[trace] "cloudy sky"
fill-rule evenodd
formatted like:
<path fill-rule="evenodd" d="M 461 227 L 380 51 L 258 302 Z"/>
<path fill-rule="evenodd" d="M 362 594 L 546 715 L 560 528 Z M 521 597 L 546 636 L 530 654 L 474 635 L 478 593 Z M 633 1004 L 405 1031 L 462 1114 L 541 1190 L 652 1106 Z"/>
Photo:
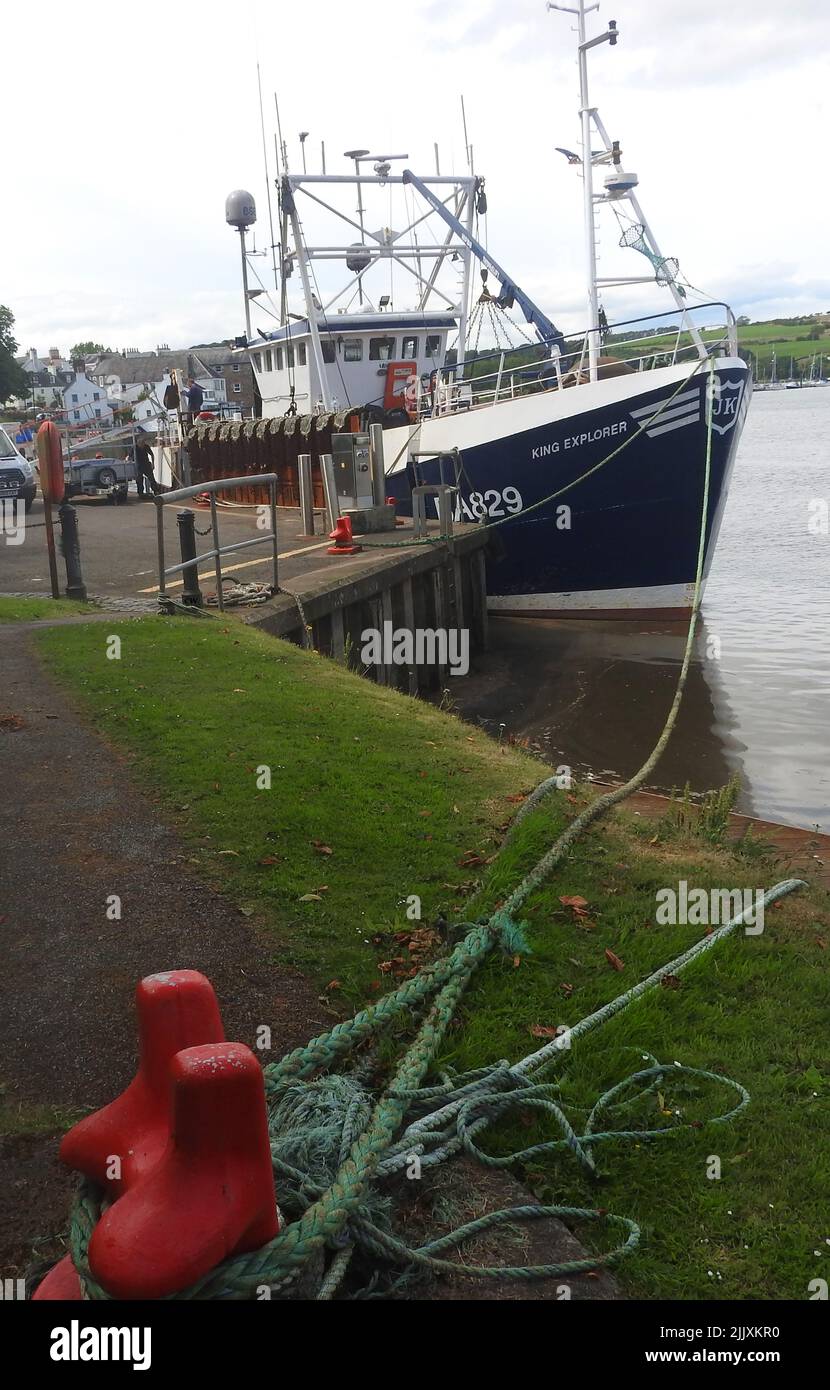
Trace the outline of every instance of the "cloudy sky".
<path fill-rule="evenodd" d="M 322 139 L 329 172 L 347 171 L 341 152 L 355 146 L 409 155 L 412 168 L 432 171 L 434 141 L 439 141 L 443 172 L 463 170 L 464 158 L 459 96 L 463 92 L 477 172 L 487 175 L 489 249 L 556 320 L 572 330 L 583 324 L 581 184 L 554 147 L 578 143 L 575 51 L 571 17 L 545 11 L 544 0 L 360 0 L 359 5 L 338 0 L 243 0 L 177 5 L 150 0 L 103 8 L 42 1 L 35 9 L 17 3 L 3 16 L 4 215 L 0 224 L 0 301 L 13 308 L 21 349 L 59 347 L 90 337 L 117 348 L 212 341 L 243 331 L 237 244 L 222 212 L 229 189 L 251 189 L 259 207 L 258 247 L 269 239 L 255 63 L 260 64 L 270 150 L 276 90 L 292 169 L 300 168 L 298 132 L 307 129 L 309 166 L 317 169 Z M 640 198 L 665 253 L 677 256 L 689 282 L 755 318 L 830 308 L 827 162 L 811 155 L 829 120 L 830 3 L 819 0 L 604 0 L 593 27 L 616 18 L 622 39 L 592 52 L 592 99 L 640 180 Z M 609 318 L 659 310 L 666 300 L 646 285 L 608 299 Z M 601 272 L 641 273 L 642 260 L 616 248 L 618 233 L 607 223 L 601 245 Z"/>

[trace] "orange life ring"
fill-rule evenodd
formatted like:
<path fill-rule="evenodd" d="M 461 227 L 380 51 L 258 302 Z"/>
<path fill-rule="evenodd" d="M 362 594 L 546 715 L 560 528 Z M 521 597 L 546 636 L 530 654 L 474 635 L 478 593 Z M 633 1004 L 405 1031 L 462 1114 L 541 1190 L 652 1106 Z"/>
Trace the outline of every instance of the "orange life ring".
<path fill-rule="evenodd" d="M 44 421 L 38 429 L 36 440 L 40 477 L 40 486 L 45 500 L 58 503 L 63 499 L 65 492 L 63 453 L 60 435 L 53 421 Z"/>

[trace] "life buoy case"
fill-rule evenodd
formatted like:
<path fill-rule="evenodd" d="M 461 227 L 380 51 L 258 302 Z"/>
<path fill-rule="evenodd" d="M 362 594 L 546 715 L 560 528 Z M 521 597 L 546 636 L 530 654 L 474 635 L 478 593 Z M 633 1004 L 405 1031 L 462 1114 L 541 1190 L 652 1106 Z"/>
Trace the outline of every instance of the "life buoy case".
<path fill-rule="evenodd" d="M 63 454 L 60 435 L 54 423 L 50 421 L 44 421 L 39 428 L 36 437 L 36 443 L 39 466 L 41 490 L 45 499 L 54 502 L 59 502 L 64 498 L 65 488 Z"/>

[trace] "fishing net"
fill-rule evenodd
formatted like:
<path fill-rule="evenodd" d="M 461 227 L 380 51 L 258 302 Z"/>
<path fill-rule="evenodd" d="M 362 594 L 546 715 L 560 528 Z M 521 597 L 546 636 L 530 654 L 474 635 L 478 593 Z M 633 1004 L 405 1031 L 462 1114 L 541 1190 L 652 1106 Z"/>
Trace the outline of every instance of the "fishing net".
<path fill-rule="evenodd" d="M 646 241 L 644 225 L 638 223 L 634 223 L 623 232 L 619 242 L 620 246 L 638 251 L 648 259 L 655 269 L 655 279 L 658 284 L 674 287 L 681 296 L 686 297 L 686 291 L 679 282 L 679 263 L 674 257 L 660 257 L 653 252 Z"/>

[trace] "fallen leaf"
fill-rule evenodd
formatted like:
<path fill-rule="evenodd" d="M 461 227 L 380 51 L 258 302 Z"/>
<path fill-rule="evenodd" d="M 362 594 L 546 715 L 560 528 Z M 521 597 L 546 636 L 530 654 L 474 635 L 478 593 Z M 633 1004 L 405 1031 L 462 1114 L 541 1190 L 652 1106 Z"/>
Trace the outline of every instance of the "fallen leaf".
<path fill-rule="evenodd" d="M 336 979 L 332 979 L 325 987 L 326 990 L 336 990 L 341 988 L 341 982 Z"/>
<path fill-rule="evenodd" d="M 17 731 L 25 727 L 25 720 L 18 714 L 10 713 L 0 716 L 0 729 L 8 731 Z"/>
<path fill-rule="evenodd" d="M 526 800 L 528 793 L 521 792 L 519 793 L 507 795 L 505 799 L 508 803 L 518 804 Z"/>
<path fill-rule="evenodd" d="M 609 963 L 616 970 L 621 972 L 624 968 L 624 963 L 614 952 L 607 948 L 605 951 L 605 956 Z"/>
<path fill-rule="evenodd" d="M 575 987 L 571 984 L 562 982 L 564 983 L 560 983 L 559 987 L 565 997 L 568 998 L 572 995 Z"/>
<path fill-rule="evenodd" d="M 217 852 L 218 856 L 227 855 L 231 855 L 239 858 L 239 852 L 233 850 L 226 849 Z"/>
<path fill-rule="evenodd" d="M 815 942 L 819 947 L 821 949 L 827 949 L 827 943 L 825 939 L 820 936 L 815 936 Z"/>
<path fill-rule="evenodd" d="M 587 916 L 587 900 L 582 897 L 578 896 L 560 896 L 559 901 L 565 906 L 571 908 L 575 916 Z"/>
<path fill-rule="evenodd" d="M 319 893 L 313 892 L 302 895 L 299 899 L 300 902 L 308 902 L 315 901 L 319 902 L 323 900 Z"/>
<path fill-rule="evenodd" d="M 281 862 L 283 856 L 267 855 L 257 861 L 260 866 L 270 866 Z"/>
<path fill-rule="evenodd" d="M 560 1029 L 556 1026 L 533 1025 L 529 1029 L 530 1034 L 535 1037 L 551 1039 L 557 1037 Z"/>
<path fill-rule="evenodd" d="M 432 816 L 432 811 L 428 809 L 425 809 L 418 812 L 420 817 L 425 818 Z"/>
<path fill-rule="evenodd" d="M 313 840 L 311 843 L 317 852 L 325 856 L 329 856 L 333 854 L 333 851 L 331 847 L 318 840 Z"/>
<path fill-rule="evenodd" d="M 677 989 L 681 987 L 681 982 L 679 978 L 671 973 L 667 973 L 661 977 L 661 985 L 665 988 Z"/>

